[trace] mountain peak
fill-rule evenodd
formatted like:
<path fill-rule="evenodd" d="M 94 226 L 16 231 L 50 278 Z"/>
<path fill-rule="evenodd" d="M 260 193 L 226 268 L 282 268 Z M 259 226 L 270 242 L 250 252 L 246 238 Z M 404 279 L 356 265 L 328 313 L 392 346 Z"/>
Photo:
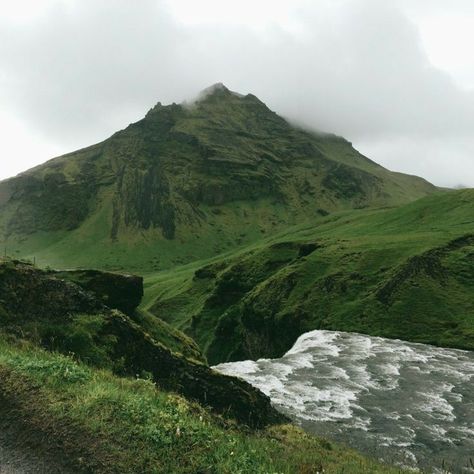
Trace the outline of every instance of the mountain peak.
<path fill-rule="evenodd" d="M 346 142 L 324 135 L 317 135 L 294 126 L 278 115 L 252 94 L 239 95 L 220 83 L 208 88 L 192 103 L 162 105 L 158 103 L 146 116 L 103 142 L 67 155 L 0 185 L 0 239 L 3 245 L 17 249 L 25 236 L 50 232 L 55 236 L 68 231 L 78 250 L 83 229 L 91 229 L 88 239 L 93 250 L 97 240 L 104 242 L 100 250 L 107 254 L 108 268 L 118 268 L 126 259 L 121 253 L 130 239 L 139 247 L 144 242 L 171 250 L 159 254 L 161 269 L 179 262 L 210 257 L 262 235 L 315 216 L 342 209 L 393 205 L 426 195 L 436 189 L 419 179 L 391 173 L 363 157 Z M 69 249 L 58 240 L 57 245 L 59 266 L 70 257 Z M 111 217 L 100 228 L 93 225 L 100 211 Z M 148 260 L 149 254 L 144 251 L 142 263 L 153 269 L 157 261 Z M 31 252 L 35 241 L 29 239 L 21 248 Z M 212 245 L 199 243 L 206 238 L 212 240 Z M 74 262 L 82 262 L 79 250 Z"/>
<path fill-rule="evenodd" d="M 208 94 L 209 94 L 220 91 L 229 92 L 231 91 L 221 82 L 218 82 L 204 89 L 201 93 Z"/>
<path fill-rule="evenodd" d="M 236 92 L 232 91 L 225 86 L 222 82 L 218 82 L 206 88 L 200 92 L 196 100 L 201 101 L 205 100 L 209 98 L 218 98 L 233 97 L 231 96 L 238 97 L 243 97 L 243 95 Z"/>

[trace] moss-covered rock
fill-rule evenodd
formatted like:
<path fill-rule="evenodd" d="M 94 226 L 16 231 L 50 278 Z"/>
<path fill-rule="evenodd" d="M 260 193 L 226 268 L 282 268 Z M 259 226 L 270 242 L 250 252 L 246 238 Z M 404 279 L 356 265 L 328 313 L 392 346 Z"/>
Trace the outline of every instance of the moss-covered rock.
<path fill-rule="evenodd" d="M 64 279 L 75 283 L 84 289 L 93 293 L 108 307 L 113 309 L 117 309 L 127 314 L 133 313 L 140 303 L 143 296 L 143 278 L 139 276 L 134 275 L 114 273 L 95 270 L 68 270 L 70 271 L 51 272 L 55 278 Z"/>
<path fill-rule="evenodd" d="M 101 275 L 86 272 L 71 274 L 74 278 L 81 279 L 81 286 L 63 278 L 56 277 L 65 275 L 39 270 L 31 265 L 16 261 L 5 261 L 0 263 L 0 317 L 0 331 L 29 340 L 51 350 L 73 355 L 83 361 L 95 366 L 110 369 L 121 375 L 140 376 L 147 374 L 164 389 L 175 391 L 209 406 L 216 411 L 253 427 L 260 427 L 284 420 L 272 407 L 269 398 L 242 380 L 221 375 L 202 363 L 189 359 L 171 350 L 147 332 L 128 316 L 117 310 L 112 310 L 104 304 L 103 298 L 106 294 L 107 284 L 96 293 L 84 289 L 96 278 L 115 278 L 123 283 L 119 276 Z"/>

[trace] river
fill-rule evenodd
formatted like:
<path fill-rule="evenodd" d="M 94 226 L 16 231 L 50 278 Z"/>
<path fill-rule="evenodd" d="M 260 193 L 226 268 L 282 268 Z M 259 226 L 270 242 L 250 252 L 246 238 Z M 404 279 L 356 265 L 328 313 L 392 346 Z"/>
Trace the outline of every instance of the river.
<path fill-rule="evenodd" d="M 304 334 L 282 358 L 220 364 L 214 368 L 223 373 L 241 377 L 270 396 L 274 405 L 308 431 L 353 447 L 364 453 L 390 463 L 436 472 L 444 471 L 474 473 L 474 352 L 463 351 L 351 333 L 318 330 Z"/>

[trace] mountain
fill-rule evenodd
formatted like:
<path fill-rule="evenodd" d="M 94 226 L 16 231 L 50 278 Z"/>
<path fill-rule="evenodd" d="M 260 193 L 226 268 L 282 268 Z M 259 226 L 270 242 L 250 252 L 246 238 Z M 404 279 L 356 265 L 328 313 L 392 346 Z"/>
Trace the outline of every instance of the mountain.
<path fill-rule="evenodd" d="M 203 262 L 148 276 L 145 280 L 145 298 L 143 308 L 185 332 L 197 342 L 211 364 L 226 361 L 279 357 L 292 347 L 299 335 L 314 329 L 340 330 L 470 350 L 474 350 L 474 309 L 472 297 L 474 287 L 474 189 L 435 194 L 396 208 L 389 209 L 342 211 L 287 230 L 240 250 Z"/>
<path fill-rule="evenodd" d="M 34 258 L 41 264 L 59 267 L 86 266 L 147 272 L 210 257 L 260 239 L 290 226 L 343 209 L 383 207 L 399 205 L 432 193 L 437 189 L 421 178 L 390 172 L 360 154 L 345 139 L 333 135 L 313 132 L 294 126 L 272 111 L 255 96 L 234 93 L 220 83 L 202 92 L 194 102 L 164 106 L 159 103 L 148 112 L 144 118 L 100 143 L 60 157 L 0 183 L 0 241 L 10 255 Z"/>
<path fill-rule="evenodd" d="M 0 432 L 0 451 L 6 438 L 16 452 L 50 453 L 60 466 L 57 472 L 245 472 L 396 472 L 324 439 L 315 438 L 286 423 L 264 394 L 241 379 L 226 377 L 206 363 L 279 356 L 290 348 L 300 334 L 316 328 L 349 331 L 474 350 L 473 270 L 474 242 L 474 190 L 442 191 L 421 178 L 390 172 L 360 154 L 344 138 L 297 128 L 273 112 L 255 96 L 236 94 L 219 83 L 204 91 L 194 102 L 153 107 L 145 117 L 101 143 L 55 159 L 0 184 L 0 242 L 9 256 L 33 259 L 39 265 L 8 256 L 0 259 Z M 128 274 L 116 274 L 110 269 L 125 269 Z"/>

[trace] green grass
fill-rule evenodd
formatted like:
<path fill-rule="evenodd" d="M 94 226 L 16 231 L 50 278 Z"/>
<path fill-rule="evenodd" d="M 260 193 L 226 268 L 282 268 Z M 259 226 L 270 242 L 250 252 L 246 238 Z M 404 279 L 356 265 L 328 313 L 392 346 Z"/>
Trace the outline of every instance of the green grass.
<path fill-rule="evenodd" d="M 245 429 L 215 416 L 200 406 L 171 393 L 161 392 L 150 380 L 119 378 L 106 371 L 92 369 L 65 356 L 46 352 L 28 344 L 7 340 L 0 335 L 0 397 L 8 403 L 14 403 L 16 411 L 30 430 L 47 436 L 50 444 L 63 452 L 73 466 L 86 472 L 107 473 L 222 473 L 237 474 L 297 473 L 306 474 L 320 472 L 336 473 L 399 472 L 370 460 L 350 450 L 326 440 L 307 435 L 294 426 L 283 425 L 256 432 Z"/>
<path fill-rule="evenodd" d="M 474 306 L 472 302 L 474 245 L 471 237 L 474 233 L 474 189 L 434 195 L 395 209 L 345 211 L 290 229 L 232 254 L 146 277 L 143 307 L 193 337 L 205 352 L 211 363 L 235 359 L 278 356 L 290 348 L 297 336 L 306 331 L 318 328 L 359 332 L 445 346 L 474 349 Z M 301 255 L 302 244 L 313 243 L 317 248 L 306 255 Z"/>

